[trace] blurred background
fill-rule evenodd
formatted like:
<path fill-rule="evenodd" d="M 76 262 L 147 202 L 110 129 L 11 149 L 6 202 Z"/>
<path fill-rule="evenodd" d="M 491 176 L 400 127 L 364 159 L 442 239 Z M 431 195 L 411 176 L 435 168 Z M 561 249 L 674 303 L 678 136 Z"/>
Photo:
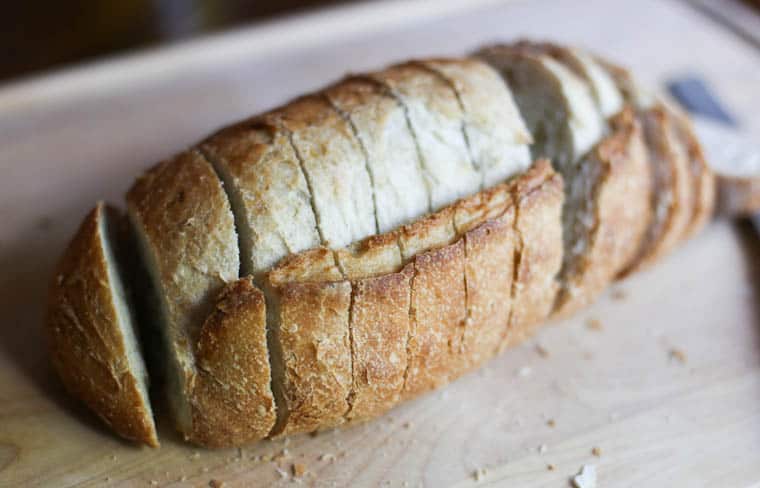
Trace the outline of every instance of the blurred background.
<path fill-rule="evenodd" d="M 34 0 L 26 1 L 3 2 L 3 13 L 0 18 L 0 82 L 71 63 L 89 60 L 103 56 L 180 40 L 278 16 L 297 13 L 330 5 L 349 2 L 350 0 L 103 0 Z"/>
<path fill-rule="evenodd" d="M 104 56 L 172 42 L 268 19 L 279 16 L 295 14 L 337 4 L 356 2 L 356 0 L 69 0 L 34 0 L 28 1 L 3 2 L 3 14 L 0 18 L 0 82 L 77 62 L 92 60 Z M 760 46 L 757 19 L 747 19 L 743 13 L 736 15 L 736 8 L 726 9 L 727 0 L 682 0 L 689 2 L 716 20 L 727 24 L 746 39 Z M 742 3 L 752 11 L 759 12 L 760 0 L 731 0 L 732 4 Z"/>

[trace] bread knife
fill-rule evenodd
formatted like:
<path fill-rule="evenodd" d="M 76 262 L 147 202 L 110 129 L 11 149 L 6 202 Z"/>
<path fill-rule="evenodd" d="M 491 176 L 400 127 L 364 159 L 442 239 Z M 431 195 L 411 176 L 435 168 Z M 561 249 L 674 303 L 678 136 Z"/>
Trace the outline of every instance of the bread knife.
<path fill-rule="evenodd" d="M 696 77 L 688 77 L 668 82 L 668 91 L 690 113 L 696 133 L 703 147 L 707 161 L 714 167 L 727 169 L 735 176 L 756 176 L 760 167 L 760 148 L 741 134 L 736 120 L 723 106 L 702 80 Z M 758 233 L 760 233 L 760 212 L 749 217 Z"/>
<path fill-rule="evenodd" d="M 703 147 L 708 164 L 712 161 L 721 168 L 730 168 L 733 174 L 740 176 L 744 175 L 751 176 L 757 176 L 757 170 L 760 166 L 760 147 L 754 146 L 752 142 L 742 136 L 735 130 L 698 115 L 692 117 L 695 131 Z M 755 213 L 749 217 L 757 231 L 760 233 L 760 213 Z M 750 170 L 754 172 L 746 173 Z"/>

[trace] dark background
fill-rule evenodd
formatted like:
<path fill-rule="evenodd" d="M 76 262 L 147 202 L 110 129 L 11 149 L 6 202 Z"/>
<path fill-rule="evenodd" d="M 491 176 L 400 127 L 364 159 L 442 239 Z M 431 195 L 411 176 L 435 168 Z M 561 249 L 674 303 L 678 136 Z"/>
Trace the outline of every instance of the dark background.
<path fill-rule="evenodd" d="M 0 82 L 71 63 L 173 41 L 280 16 L 350 1 L 346 0 L 136 0 L 67 0 L 31 1 L 16 0 L 3 2 L 0 18 Z"/>
<path fill-rule="evenodd" d="M 175 41 L 285 15 L 298 13 L 336 4 L 356 2 L 360 0 L 29 0 L 5 0 L 0 11 L 0 82 L 73 63 Z M 685 0 L 704 10 L 718 21 L 725 21 L 720 15 L 722 0 Z M 757 44 L 758 33 L 736 32 Z M 760 12 L 760 0 L 741 0 L 746 4 L 756 6 Z"/>

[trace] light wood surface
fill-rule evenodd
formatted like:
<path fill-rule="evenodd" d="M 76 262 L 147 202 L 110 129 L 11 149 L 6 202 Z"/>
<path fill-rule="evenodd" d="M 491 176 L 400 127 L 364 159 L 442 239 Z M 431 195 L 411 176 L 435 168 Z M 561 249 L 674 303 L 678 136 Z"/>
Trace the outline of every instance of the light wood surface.
<path fill-rule="evenodd" d="M 530 35 L 587 46 L 630 66 L 650 83 L 689 71 L 705 76 L 754 138 L 760 138 L 760 54 L 685 3 L 673 1 L 538 0 L 529 2 L 413 2 L 409 11 L 399 10 L 401 3 L 362 5 L 249 30 L 0 88 L 0 307 L 4 312 L 0 327 L 0 486 L 201 486 L 218 479 L 228 486 L 291 485 L 293 462 L 306 466 L 301 484 L 323 486 L 561 486 L 585 464 L 596 464 L 601 486 L 750 486 L 760 480 L 760 245 L 749 230 L 726 222 L 716 223 L 653 270 L 627 280 L 581 316 L 542 330 L 538 336 L 443 390 L 400 407 L 379 420 L 355 428 L 256 444 L 240 450 L 205 451 L 181 444 L 163 417 L 159 419 L 162 449 L 137 448 L 115 438 L 64 392 L 49 368 L 41 328 L 46 283 L 52 267 L 81 218 L 98 198 L 120 203 L 124 191 L 142 169 L 227 123 L 329 82 L 348 71 L 358 71 L 416 55 L 463 53 L 487 41 Z M 601 331 L 588 327 L 588 319 L 599 319 Z M 265 459 L 285 450 L 286 454 L 274 462 Z"/>

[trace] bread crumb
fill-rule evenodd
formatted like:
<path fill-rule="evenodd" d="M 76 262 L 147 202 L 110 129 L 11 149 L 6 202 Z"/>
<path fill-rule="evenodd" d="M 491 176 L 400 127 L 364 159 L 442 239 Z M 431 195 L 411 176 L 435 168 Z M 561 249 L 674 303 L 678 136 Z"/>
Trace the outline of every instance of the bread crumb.
<path fill-rule="evenodd" d="M 601 457 L 602 452 L 600 448 L 596 446 L 591 449 L 592 456 L 593 455 L 597 457 Z"/>
<path fill-rule="evenodd" d="M 550 419 L 546 422 L 548 426 L 553 428 L 554 427 L 556 426 L 556 423 L 554 419 Z"/>
<path fill-rule="evenodd" d="M 285 460 L 290 457 L 290 454 L 287 448 L 283 448 L 281 451 L 270 459 L 274 462 L 279 462 Z"/>
<path fill-rule="evenodd" d="M 268 462 L 272 460 L 272 456 L 268 454 L 265 454 L 260 456 L 260 460 L 266 462 Z"/>
<path fill-rule="evenodd" d="M 479 468 L 481 469 L 477 469 L 473 472 L 473 476 L 476 482 L 479 482 L 483 480 L 487 474 L 487 469 L 485 468 Z"/>
<path fill-rule="evenodd" d="M 540 444 L 537 449 L 538 453 L 542 455 L 546 453 L 548 450 L 548 448 L 546 444 Z"/>
<path fill-rule="evenodd" d="M 623 301 L 627 298 L 628 294 L 624 289 L 620 288 L 614 288 L 611 292 L 611 296 L 613 300 L 619 301 Z"/>
<path fill-rule="evenodd" d="M 596 488 L 596 482 L 597 478 L 596 473 L 596 469 L 594 465 L 583 465 L 579 473 L 572 478 L 572 483 L 575 488 Z"/>
<path fill-rule="evenodd" d="M 519 368 L 516 374 L 520 377 L 525 377 L 529 376 L 532 372 L 532 369 L 528 366 L 524 366 L 520 368 Z"/>
<path fill-rule="evenodd" d="M 157 480 L 150 480 L 150 485 L 153 486 L 158 486 L 158 484 Z"/>
<path fill-rule="evenodd" d="M 598 318 L 589 318 L 586 323 L 587 327 L 592 330 L 599 331 L 603 330 L 603 326 L 601 322 Z"/>
<path fill-rule="evenodd" d="M 223 488 L 226 484 L 222 481 L 214 479 L 211 479 L 208 484 L 210 488 Z"/>
<path fill-rule="evenodd" d="M 669 356 L 671 360 L 675 360 L 681 363 L 681 364 L 685 364 L 687 361 L 687 357 L 685 352 L 677 348 L 671 348 L 669 352 Z"/>
<path fill-rule="evenodd" d="M 188 479 L 186 475 L 182 475 L 179 479 L 180 482 L 184 482 Z"/>
<path fill-rule="evenodd" d="M 328 453 L 322 453 L 318 458 L 319 461 L 334 462 L 335 458 L 334 454 Z"/>
<path fill-rule="evenodd" d="M 307 470 L 307 468 L 305 464 L 301 463 L 294 463 L 291 467 L 293 475 L 296 477 L 302 477 L 306 474 Z"/>
<path fill-rule="evenodd" d="M 412 427 L 412 422 L 408 421 L 407 421 L 403 423 L 403 428 L 408 430 L 409 429 Z"/>
<path fill-rule="evenodd" d="M 196 460 L 200 458 L 200 453 L 198 451 L 194 451 L 192 455 L 191 454 L 191 459 Z"/>
<path fill-rule="evenodd" d="M 535 348 L 535 349 L 539 356 L 545 358 L 549 357 L 550 354 L 548 350 L 540 344 L 537 344 Z"/>
<path fill-rule="evenodd" d="M 555 465 L 553 464 L 547 464 L 547 470 L 552 471 L 556 470 L 555 469 Z"/>
<path fill-rule="evenodd" d="M 114 454 L 113 453 L 110 457 L 111 462 L 112 461 L 116 461 L 117 460 L 117 456 Z"/>
<path fill-rule="evenodd" d="M 206 466 L 202 467 L 202 473 L 207 473 L 209 470 L 210 469 Z"/>

